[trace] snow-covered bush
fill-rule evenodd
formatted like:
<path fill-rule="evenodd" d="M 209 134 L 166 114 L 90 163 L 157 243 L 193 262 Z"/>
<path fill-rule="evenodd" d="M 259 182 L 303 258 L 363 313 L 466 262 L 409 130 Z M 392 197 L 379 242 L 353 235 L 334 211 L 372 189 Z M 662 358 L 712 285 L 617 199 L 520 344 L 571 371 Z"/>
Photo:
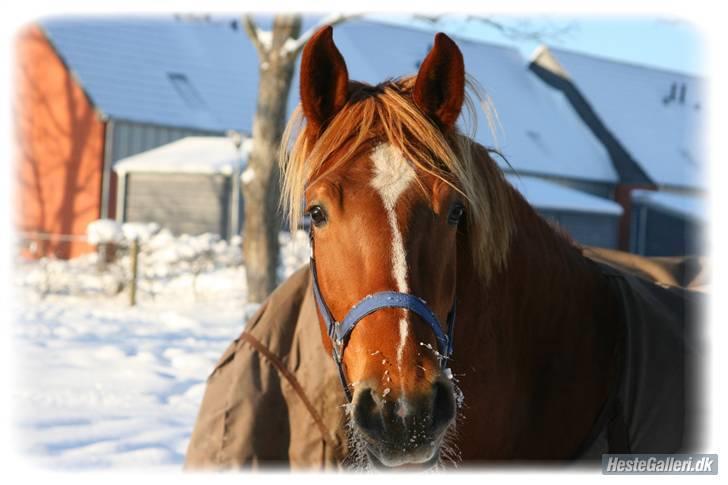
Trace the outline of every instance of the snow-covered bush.
<path fill-rule="evenodd" d="M 109 219 L 99 219 L 88 224 L 87 229 L 87 239 L 89 243 L 95 245 L 109 243 L 121 243 L 124 239 L 124 234 L 121 226 L 117 221 Z"/>
<path fill-rule="evenodd" d="M 122 230 L 124 238 L 129 241 L 136 239 L 143 244 L 149 241 L 154 235 L 158 233 L 160 229 L 160 225 L 156 223 L 127 222 L 122 225 Z"/>
<path fill-rule="evenodd" d="M 216 234 L 186 235 L 175 236 L 172 232 L 155 224 L 131 223 L 119 225 L 112 221 L 96 221 L 89 232 L 94 234 L 94 241 L 113 241 L 118 244 L 115 261 L 100 269 L 98 262 L 99 255 L 93 252 L 70 260 L 43 259 L 18 263 L 18 284 L 41 296 L 49 294 L 94 295 L 112 296 L 123 290 L 131 279 L 131 261 L 128 246 L 131 239 L 136 238 L 140 243 L 138 266 L 137 289 L 140 301 L 169 297 L 176 294 L 184 298 L 242 298 L 246 292 L 245 270 L 242 252 L 242 238 L 234 235 L 229 242 Z M 308 262 L 310 255 L 308 236 L 303 230 L 292 233 L 280 232 L 281 255 L 278 277 L 281 281 Z"/>

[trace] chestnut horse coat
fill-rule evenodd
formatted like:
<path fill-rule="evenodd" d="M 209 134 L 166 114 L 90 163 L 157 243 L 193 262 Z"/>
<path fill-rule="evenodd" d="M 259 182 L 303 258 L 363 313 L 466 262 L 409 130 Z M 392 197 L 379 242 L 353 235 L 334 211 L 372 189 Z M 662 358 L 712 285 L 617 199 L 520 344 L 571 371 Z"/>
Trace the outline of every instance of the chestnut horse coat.
<path fill-rule="evenodd" d="M 186 455 L 186 468 L 256 468 L 261 467 L 340 468 L 346 455 L 346 439 L 344 413 L 345 400 L 335 365 L 323 346 L 312 293 L 310 272 L 306 266 L 294 274 L 271 295 L 247 324 L 244 332 L 230 344 L 211 373 Z M 620 252 L 588 248 L 583 253 L 597 264 L 622 304 L 627 331 L 625 339 L 622 382 L 610 405 L 614 405 L 622 426 L 614 426 L 615 413 L 607 406 L 577 455 L 584 458 L 598 458 L 609 450 L 614 434 L 621 434 L 619 452 L 673 452 L 684 449 L 690 409 L 688 367 L 694 342 L 686 341 L 686 329 L 694 318 L 690 307 L 700 295 L 673 285 L 703 285 L 702 263 L 694 259 L 648 259 Z M 455 331 L 468 332 L 462 325 Z"/>

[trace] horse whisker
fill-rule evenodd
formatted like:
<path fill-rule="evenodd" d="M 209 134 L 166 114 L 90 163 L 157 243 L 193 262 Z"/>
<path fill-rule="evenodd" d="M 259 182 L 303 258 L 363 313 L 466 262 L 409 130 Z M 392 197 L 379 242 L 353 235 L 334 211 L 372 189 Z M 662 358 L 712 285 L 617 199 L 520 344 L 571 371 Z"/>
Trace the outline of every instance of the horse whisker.
<path fill-rule="evenodd" d="M 457 424 L 462 421 L 463 395 L 453 378 L 453 388 L 456 398 L 456 403 L 458 410 L 455 418 L 445 432 L 440 444 L 438 460 L 429 471 L 445 471 L 452 468 L 456 468 L 462 460 L 460 451 L 457 443 L 458 439 Z M 367 450 L 367 442 L 356 428 L 354 424 L 353 415 L 354 407 L 352 403 L 344 404 L 346 421 L 345 427 L 347 434 L 348 453 L 344 460 L 343 465 L 348 469 L 354 471 L 370 471 L 374 469 Z"/>

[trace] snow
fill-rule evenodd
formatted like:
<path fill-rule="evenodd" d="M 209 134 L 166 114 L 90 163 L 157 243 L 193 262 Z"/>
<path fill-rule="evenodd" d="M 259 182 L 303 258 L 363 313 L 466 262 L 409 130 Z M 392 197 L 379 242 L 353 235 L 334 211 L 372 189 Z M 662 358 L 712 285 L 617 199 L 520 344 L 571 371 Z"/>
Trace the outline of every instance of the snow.
<path fill-rule="evenodd" d="M 301 46 L 300 42 L 297 39 L 291 38 L 286 39 L 286 40 L 281 48 L 280 54 L 283 57 L 287 56 L 297 51 Z"/>
<path fill-rule="evenodd" d="M 248 167 L 241 175 L 241 179 L 244 184 L 248 184 L 254 180 L 255 178 L 255 172 L 252 167 Z"/>
<path fill-rule="evenodd" d="M 687 74 L 604 59 L 556 48 L 548 47 L 563 74 L 571 79 L 606 125 L 652 180 L 659 185 L 705 189 L 707 185 L 705 155 L 701 147 L 701 135 L 705 130 L 704 121 L 707 105 L 704 80 Z"/>
<path fill-rule="evenodd" d="M 325 25 L 329 25 L 333 26 L 347 19 L 351 19 L 358 16 L 359 14 L 334 13 L 321 19 L 314 25 L 312 26 L 297 39 L 287 38 L 280 50 L 280 55 L 284 57 L 288 56 L 300 50 L 313 35 Z"/>
<path fill-rule="evenodd" d="M 159 224 L 155 223 L 148 223 L 130 222 L 122 224 L 122 230 L 124 238 L 128 240 L 136 239 L 143 243 L 149 241 L 153 236 L 159 232 L 160 228 Z"/>
<path fill-rule="evenodd" d="M 662 191 L 636 190 L 631 193 L 633 201 L 642 205 L 657 208 L 677 215 L 683 218 L 691 219 L 695 221 L 707 222 L 707 211 L 705 199 L 701 197 Z"/>
<path fill-rule="evenodd" d="M 270 49 L 272 45 L 273 34 L 272 31 L 267 31 L 260 29 L 256 29 L 256 36 L 258 40 L 262 46 L 266 51 Z"/>
<path fill-rule="evenodd" d="M 527 200 L 532 206 L 538 209 L 597 213 L 619 216 L 623 213 L 621 206 L 614 201 L 592 195 L 585 192 L 544 180 L 540 178 L 523 175 L 507 174 L 506 178 Z"/>
<path fill-rule="evenodd" d="M 241 260 L 240 237 L 229 243 L 211 235 L 173 237 L 165 228 L 144 234 L 139 261 L 140 276 L 137 307 L 128 306 L 128 293 L 109 283 L 123 284 L 128 275 L 129 258 L 121 245 L 119 262 L 102 271 L 94 254 L 70 260 L 17 261 L 14 280 L 20 300 L 15 304 L 14 345 L 16 351 L 17 377 L 12 396 L 15 406 L 15 445 L 37 466 L 70 470 L 119 467 L 180 469 L 209 373 L 222 352 L 242 330 L 247 319 L 259 306 L 246 300 L 245 270 Z M 284 278 L 308 262 L 310 252 L 306 232 L 300 231 L 293 234 L 281 233 L 281 264 L 278 277 Z"/>
<path fill-rule="evenodd" d="M 227 137 L 203 136 L 190 136 L 170 143 L 117 161 L 114 165 L 114 170 L 120 175 L 132 172 L 181 173 L 198 173 L 209 174 L 218 173 L 230 175 L 237 166 L 244 166 L 247 162 L 247 157 L 251 147 L 250 143 L 242 143 L 240 152 L 235 146 L 232 140 Z"/>
<path fill-rule="evenodd" d="M 114 220 L 106 219 L 99 219 L 88 224 L 87 229 L 87 239 L 90 244 L 113 243 L 121 241 L 124 236 L 120 224 Z"/>

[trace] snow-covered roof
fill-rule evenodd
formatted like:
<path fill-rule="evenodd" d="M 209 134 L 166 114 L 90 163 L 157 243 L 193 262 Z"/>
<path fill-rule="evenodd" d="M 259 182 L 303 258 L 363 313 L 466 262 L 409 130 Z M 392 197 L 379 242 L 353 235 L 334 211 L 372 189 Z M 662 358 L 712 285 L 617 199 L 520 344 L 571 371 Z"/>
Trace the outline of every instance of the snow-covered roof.
<path fill-rule="evenodd" d="M 706 202 L 703 197 L 662 191 L 636 190 L 632 192 L 632 200 L 637 203 L 671 213 L 683 218 L 688 218 L 693 220 L 707 222 Z"/>
<path fill-rule="evenodd" d="M 114 170 L 120 174 L 132 172 L 151 172 L 202 173 L 209 174 L 213 173 L 232 174 L 234 167 L 238 164 L 245 165 L 249 148 L 249 139 L 245 139 L 239 151 L 231 139 L 226 137 L 201 137 L 187 137 L 136 155 L 117 161 L 114 165 Z"/>
<path fill-rule="evenodd" d="M 704 132 L 703 119 L 707 104 L 704 91 L 704 81 L 700 78 L 677 72 L 600 58 L 556 48 L 548 47 L 558 66 L 552 66 L 560 74 L 570 78 L 608 128 L 653 181 L 659 185 L 698 188 L 707 188 L 705 155 L 701 150 L 700 135 Z"/>
<path fill-rule="evenodd" d="M 228 23 L 209 23 L 182 21 L 169 17 L 110 17 L 68 17 L 44 19 L 39 23 L 61 57 L 75 75 L 97 109 L 107 117 L 168 126 L 185 127 L 220 132 L 230 129 L 250 131 L 257 90 L 257 55 L 249 40 L 241 30 L 232 30 Z"/>
<path fill-rule="evenodd" d="M 518 172 L 529 174 L 545 174 L 556 177 L 575 178 L 606 182 L 616 182 L 617 176 L 605 149 L 578 117 L 563 96 L 546 86 L 528 69 L 527 62 L 515 48 L 461 39 L 454 34 L 455 39 L 463 53 L 466 70 L 480 85 L 492 102 L 497 114 L 496 139 L 491 136 L 488 120 L 482 109 L 478 108 L 476 140 L 487 146 L 499 148 Z M 338 25 L 334 31 L 334 38 L 346 61 L 350 78 L 371 83 L 378 83 L 388 78 L 417 73 L 420 63 L 431 48 L 434 34 L 419 29 L 365 20 L 354 20 Z M 504 169 L 508 169 L 507 163 L 497 160 Z"/>
<path fill-rule="evenodd" d="M 117 17 L 64 18 L 43 20 L 41 24 L 56 49 L 78 79 L 96 107 L 108 117 L 169 126 L 184 126 L 220 132 L 230 129 L 251 133 L 258 83 L 258 56 L 245 34 L 231 28 L 229 20 L 210 23 L 182 21 L 171 18 Z M 497 141 L 491 137 L 486 116 L 479 109 L 476 139 L 483 144 L 500 148 L 518 172 L 614 183 L 618 179 L 603 147 L 577 117 L 562 95 L 543 85 L 527 67 L 527 63 L 516 49 L 456 38 L 465 58 L 466 69 L 479 83 L 490 97 L 497 112 Z M 335 28 L 334 37 L 345 58 L 352 79 L 376 83 L 392 77 L 414 74 L 432 45 L 433 32 L 362 19 L 346 21 Z M 298 102 L 298 76 L 296 72 L 289 98 L 289 114 Z M 312 24 L 312 19 L 304 17 L 304 30 Z"/>
<path fill-rule="evenodd" d="M 623 213 L 622 207 L 614 201 L 595 196 L 584 192 L 536 177 L 511 174 L 506 174 L 507 179 L 526 199 L 534 208 L 545 210 L 557 210 L 561 211 L 594 213 L 619 216 Z"/>

